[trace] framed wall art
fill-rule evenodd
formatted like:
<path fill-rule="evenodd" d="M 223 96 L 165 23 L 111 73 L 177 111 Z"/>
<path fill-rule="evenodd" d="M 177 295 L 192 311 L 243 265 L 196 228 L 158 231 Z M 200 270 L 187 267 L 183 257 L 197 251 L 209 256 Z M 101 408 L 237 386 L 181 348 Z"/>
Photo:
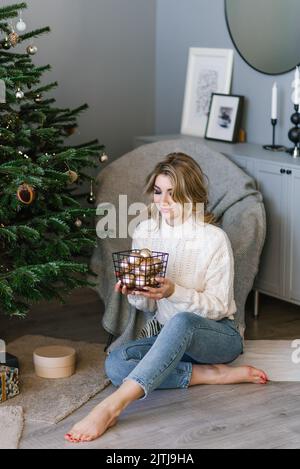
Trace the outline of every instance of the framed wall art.
<path fill-rule="evenodd" d="M 212 93 L 220 93 L 229 94 L 231 90 L 232 73 L 233 65 L 233 50 L 229 49 L 195 48 L 190 48 L 189 53 L 188 65 L 181 126 L 181 134 L 204 137 L 207 121 Z"/>
<path fill-rule="evenodd" d="M 206 139 L 235 143 L 238 142 L 239 132 L 241 125 L 244 97 L 239 95 L 230 95 L 215 93 L 213 93 L 211 99 L 209 115 L 205 135 Z"/>

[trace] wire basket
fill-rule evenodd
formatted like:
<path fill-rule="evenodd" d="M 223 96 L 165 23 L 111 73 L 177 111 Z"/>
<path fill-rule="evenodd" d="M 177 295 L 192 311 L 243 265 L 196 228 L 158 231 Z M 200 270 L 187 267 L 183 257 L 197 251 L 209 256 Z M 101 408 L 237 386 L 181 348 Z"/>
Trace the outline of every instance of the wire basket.
<path fill-rule="evenodd" d="M 142 250 L 132 250 L 117 252 L 112 254 L 115 272 L 117 281 L 121 280 L 122 286 L 126 285 L 128 289 L 142 290 L 146 286 L 153 288 L 157 288 L 160 284 L 155 279 L 156 276 L 165 277 L 168 261 L 169 254 L 167 253 L 151 251 L 146 249 Z"/>

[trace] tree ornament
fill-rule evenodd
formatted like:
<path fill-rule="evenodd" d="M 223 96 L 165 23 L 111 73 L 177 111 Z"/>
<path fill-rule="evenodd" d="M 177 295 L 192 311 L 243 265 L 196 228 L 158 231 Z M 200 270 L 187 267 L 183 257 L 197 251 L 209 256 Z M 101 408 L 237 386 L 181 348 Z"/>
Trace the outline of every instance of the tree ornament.
<path fill-rule="evenodd" d="M 36 196 L 36 192 L 34 188 L 33 187 L 29 185 L 24 183 L 25 184 L 20 185 L 17 191 L 17 197 L 20 202 L 25 205 L 31 205 L 33 201 L 34 201 Z"/>
<path fill-rule="evenodd" d="M 91 179 L 91 186 L 90 193 L 87 199 L 87 202 L 90 204 L 94 204 L 96 200 L 93 190 L 93 182 Z"/>
<path fill-rule="evenodd" d="M 75 134 L 75 133 L 77 129 L 77 127 L 75 126 L 71 127 L 65 127 L 65 129 L 64 129 L 67 135 L 71 136 L 71 135 Z"/>
<path fill-rule="evenodd" d="M 15 47 L 18 43 L 20 41 L 20 37 L 19 36 L 16 32 L 13 31 L 9 34 L 8 39 L 12 47 Z"/>
<path fill-rule="evenodd" d="M 37 103 L 41 103 L 43 98 L 42 99 L 42 94 L 37 94 L 34 99 L 35 102 Z"/>
<path fill-rule="evenodd" d="M 82 226 L 82 221 L 79 219 L 77 219 L 74 224 L 76 224 L 74 225 L 78 228 L 81 228 Z"/>
<path fill-rule="evenodd" d="M 68 176 L 69 180 L 69 184 L 73 184 L 74 183 L 78 180 L 79 176 L 78 175 L 75 171 L 69 170 L 65 173 Z"/>
<path fill-rule="evenodd" d="M 104 154 L 100 156 L 100 162 L 103 163 L 107 162 L 109 158 L 107 155 L 108 154 Z"/>
<path fill-rule="evenodd" d="M 8 50 L 11 48 L 11 45 L 7 36 L 6 37 L 4 43 L 2 43 L 2 45 L 3 49 Z"/>
<path fill-rule="evenodd" d="M 142 249 L 140 252 L 140 256 L 144 258 L 150 258 L 152 256 L 152 252 L 149 249 L 145 248 L 146 249 Z"/>
<path fill-rule="evenodd" d="M 24 32 L 26 30 L 27 26 L 26 24 L 23 20 L 22 15 L 22 9 L 20 12 L 18 23 L 16 25 L 16 29 L 20 32 Z"/>
<path fill-rule="evenodd" d="M 16 25 L 16 29 L 20 32 L 24 32 L 26 30 L 27 26 L 25 22 L 24 22 L 22 18 L 21 17 Z"/>
<path fill-rule="evenodd" d="M 24 98 L 24 93 L 21 88 L 18 88 L 16 94 L 16 98 L 20 100 Z"/>
<path fill-rule="evenodd" d="M 126 285 L 129 288 L 133 288 L 135 285 L 135 277 L 134 275 L 129 273 L 130 274 L 125 274 L 122 279 L 122 283 Z"/>
<path fill-rule="evenodd" d="M 26 49 L 26 50 L 29 55 L 34 55 L 36 54 L 38 50 L 37 46 L 33 45 L 29 45 Z"/>

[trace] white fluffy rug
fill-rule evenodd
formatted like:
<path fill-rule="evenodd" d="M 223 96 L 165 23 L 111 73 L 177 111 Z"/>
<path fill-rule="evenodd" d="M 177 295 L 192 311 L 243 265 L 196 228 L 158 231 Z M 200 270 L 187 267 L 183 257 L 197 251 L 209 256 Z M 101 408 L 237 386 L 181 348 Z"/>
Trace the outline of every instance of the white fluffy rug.
<path fill-rule="evenodd" d="M 103 344 L 91 344 L 83 342 L 76 342 L 40 336 L 29 336 L 24 336 L 9 344 L 7 348 L 9 352 L 17 356 L 20 362 L 20 395 L 0 405 L 0 409 L 4 406 L 22 406 L 24 411 L 25 420 L 55 424 L 62 420 L 84 404 L 107 386 L 111 382 L 105 377 L 104 362 L 106 357 Z M 49 345 L 65 345 L 75 348 L 77 355 L 77 361 L 76 374 L 69 378 L 54 380 L 42 379 L 35 375 L 33 363 L 33 351 L 39 347 Z"/>
<path fill-rule="evenodd" d="M 271 381 L 287 382 L 288 381 L 295 382 L 300 381 L 300 339 L 298 342 L 291 340 L 246 340 L 244 352 L 239 358 L 231 364 L 235 366 L 242 365 L 251 365 L 264 370 Z"/>
<path fill-rule="evenodd" d="M 17 449 L 19 444 L 20 439 L 22 434 L 24 422 L 23 411 L 21 407 L 11 406 L 13 407 L 0 407 L 0 449 Z"/>

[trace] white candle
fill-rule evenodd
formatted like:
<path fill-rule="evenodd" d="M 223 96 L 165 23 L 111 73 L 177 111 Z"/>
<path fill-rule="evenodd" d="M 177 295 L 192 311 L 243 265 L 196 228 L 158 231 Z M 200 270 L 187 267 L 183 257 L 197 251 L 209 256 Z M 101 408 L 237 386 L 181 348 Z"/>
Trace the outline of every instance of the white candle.
<path fill-rule="evenodd" d="M 277 104 L 278 94 L 277 83 L 275 82 L 272 89 L 272 103 L 271 118 L 273 119 L 277 119 Z"/>
<path fill-rule="evenodd" d="M 300 81 L 300 75 L 298 66 L 296 67 L 295 76 L 295 94 L 294 103 L 295 105 L 299 105 L 300 103 L 299 91 Z"/>

